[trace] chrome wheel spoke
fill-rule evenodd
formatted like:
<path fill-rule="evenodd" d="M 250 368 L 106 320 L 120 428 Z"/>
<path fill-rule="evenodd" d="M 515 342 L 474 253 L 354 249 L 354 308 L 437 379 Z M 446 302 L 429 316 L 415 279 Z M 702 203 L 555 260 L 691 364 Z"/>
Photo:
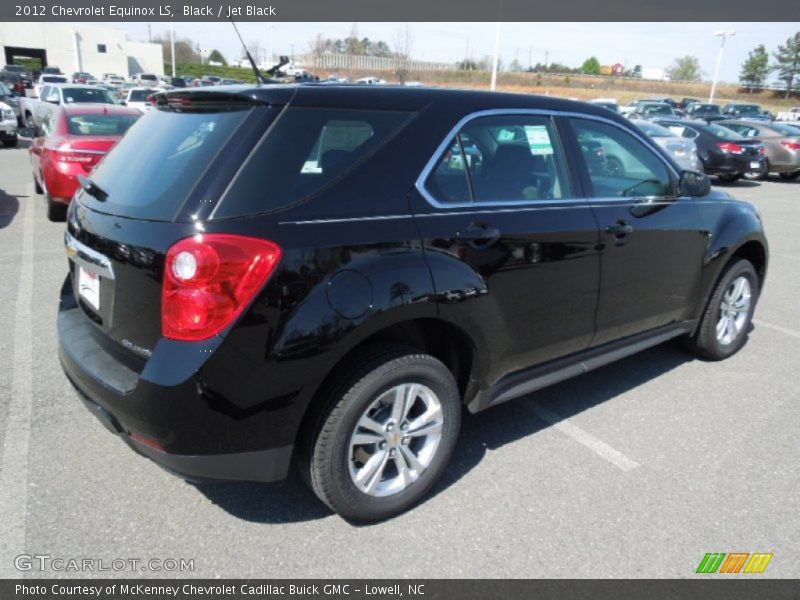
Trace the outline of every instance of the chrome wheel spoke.
<path fill-rule="evenodd" d="M 388 451 L 380 451 L 375 453 L 357 473 L 355 482 L 361 489 L 367 493 L 373 491 L 382 477 L 389 455 Z"/>
<path fill-rule="evenodd" d="M 402 446 L 399 453 L 412 471 L 415 473 L 414 479 L 425 469 L 425 465 L 421 463 L 411 449 L 405 446 Z"/>
<path fill-rule="evenodd" d="M 414 437 L 425 436 L 441 432 L 442 425 L 441 418 L 441 409 L 437 407 L 437 409 L 427 411 L 422 415 L 409 423 L 407 435 Z"/>
<path fill-rule="evenodd" d="M 416 474 L 411 469 L 406 459 L 404 452 L 402 450 L 396 452 L 394 456 L 394 460 L 400 477 L 405 487 L 416 479 Z"/>
<path fill-rule="evenodd" d="M 396 387 L 394 394 L 392 408 L 392 421 L 399 426 L 406 418 L 410 409 L 416 400 L 419 388 L 416 384 L 409 384 Z"/>
<path fill-rule="evenodd" d="M 376 421 L 366 414 L 364 414 L 359 420 L 357 424 L 357 430 L 361 428 L 378 435 L 382 438 L 384 431 L 384 426 Z"/>
<path fill-rule="evenodd" d="M 351 445 L 363 445 L 379 443 L 385 439 L 382 435 L 371 433 L 359 433 L 357 432 L 352 439 Z"/>

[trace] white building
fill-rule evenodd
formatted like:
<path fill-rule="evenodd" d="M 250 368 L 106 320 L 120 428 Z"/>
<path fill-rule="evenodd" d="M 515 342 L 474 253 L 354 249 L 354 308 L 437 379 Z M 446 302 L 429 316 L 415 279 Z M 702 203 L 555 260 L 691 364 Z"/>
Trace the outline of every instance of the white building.
<path fill-rule="evenodd" d="M 0 22 L 0 59 L 9 64 L 13 62 L 14 57 L 39 58 L 45 66 L 57 66 L 67 75 L 77 71 L 88 72 L 99 78 L 105 73 L 113 73 L 130 76 L 143 71 L 163 75 L 163 52 L 160 44 L 127 41 L 124 30 L 73 23 L 40 23 Z"/>

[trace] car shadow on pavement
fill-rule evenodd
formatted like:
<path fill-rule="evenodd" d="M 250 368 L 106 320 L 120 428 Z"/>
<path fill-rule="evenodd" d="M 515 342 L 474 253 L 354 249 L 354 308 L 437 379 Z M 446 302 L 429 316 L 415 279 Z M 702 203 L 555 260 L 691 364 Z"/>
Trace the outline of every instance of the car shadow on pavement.
<path fill-rule="evenodd" d="M 667 343 L 578 377 L 547 388 L 523 398 L 534 400 L 564 420 L 583 411 L 613 399 L 694 359 L 675 343 Z M 304 483 L 294 469 L 289 479 L 275 484 L 243 483 L 215 484 L 195 484 L 197 489 L 218 506 L 235 517 L 252 522 L 267 523 L 283 523 L 316 520 L 333 514 Z M 426 503 L 458 481 L 479 464 L 488 451 L 493 451 L 543 430 L 551 425 L 524 408 L 518 401 L 511 401 L 475 415 L 463 412 L 462 429 L 452 458 L 441 479 L 422 502 Z"/>
<path fill-rule="evenodd" d="M 0 189 L 0 229 L 7 227 L 13 220 L 19 209 L 19 201 L 17 197 L 7 194 L 4 189 Z"/>

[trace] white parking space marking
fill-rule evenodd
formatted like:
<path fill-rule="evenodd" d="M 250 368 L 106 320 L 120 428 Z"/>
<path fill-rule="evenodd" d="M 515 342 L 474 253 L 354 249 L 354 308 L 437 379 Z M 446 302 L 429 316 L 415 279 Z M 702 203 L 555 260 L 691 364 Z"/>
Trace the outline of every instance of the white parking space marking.
<path fill-rule="evenodd" d="M 793 337 L 800 338 L 800 331 L 796 331 L 792 329 L 787 328 L 767 322 L 760 319 L 753 319 L 753 323 L 758 326 L 761 326 Z"/>
<path fill-rule="evenodd" d="M 591 434 L 566 419 L 533 401 L 521 402 L 517 400 L 517 404 L 551 425 L 558 430 L 592 451 L 599 456 L 622 470 L 627 472 L 640 466 L 638 463 Z"/>
<path fill-rule="evenodd" d="M 15 307 L 15 323 L 13 336 L 12 384 L 3 447 L 0 456 L 0 532 L 0 578 L 22 577 L 21 572 L 14 570 L 14 557 L 24 552 L 26 539 L 27 494 L 28 482 L 28 464 L 32 401 L 32 314 L 34 263 L 33 259 L 34 225 L 34 206 L 29 202 L 21 202 L 22 229 L 23 227 L 21 262 Z"/>

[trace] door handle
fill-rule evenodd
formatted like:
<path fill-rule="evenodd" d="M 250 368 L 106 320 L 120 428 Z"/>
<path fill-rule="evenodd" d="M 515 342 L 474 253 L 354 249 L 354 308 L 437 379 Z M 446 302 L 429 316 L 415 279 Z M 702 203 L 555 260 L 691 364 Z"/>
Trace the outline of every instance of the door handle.
<path fill-rule="evenodd" d="M 492 244 L 501 237 L 501 233 L 499 229 L 490 227 L 476 225 L 472 225 L 455 233 L 456 241 L 463 242 L 477 242 L 484 246 Z"/>
<path fill-rule="evenodd" d="M 605 232 L 610 235 L 612 235 L 617 238 L 621 238 L 626 236 L 630 234 L 634 231 L 633 227 L 622 220 L 618 220 L 617 222 L 612 225 L 605 228 Z"/>

